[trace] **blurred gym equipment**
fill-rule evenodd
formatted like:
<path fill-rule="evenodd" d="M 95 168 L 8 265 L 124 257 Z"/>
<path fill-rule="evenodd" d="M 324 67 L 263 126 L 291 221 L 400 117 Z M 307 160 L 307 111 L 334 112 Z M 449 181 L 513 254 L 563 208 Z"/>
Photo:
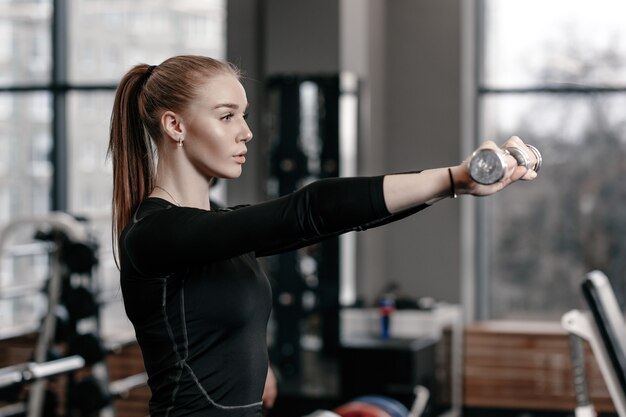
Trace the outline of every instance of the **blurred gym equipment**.
<path fill-rule="evenodd" d="M 93 278 L 98 262 L 97 252 L 98 244 L 89 231 L 85 221 L 64 213 L 54 212 L 44 216 L 17 218 L 0 229 L 0 262 L 12 251 L 9 245 L 15 235 L 25 235 L 24 230 L 36 230 L 31 238 L 39 242 L 45 247 L 49 258 L 47 277 L 38 291 L 45 295 L 46 301 L 40 330 L 35 339 L 31 361 L 12 365 L 0 369 L 0 402 L 5 405 L 0 408 L 0 416 L 55 417 L 61 415 L 80 417 L 97 416 L 106 409 L 108 417 L 115 414 L 112 401 L 138 386 L 145 385 L 146 377 L 144 373 L 110 382 L 105 358 L 112 352 L 102 342 L 100 327 L 100 307 L 98 283 Z M 29 288 L 8 289 L 3 286 L 0 295 L 1 299 L 21 297 L 37 289 Z M 21 245 L 27 247 L 24 251 L 33 250 L 37 245 Z M 5 272 L 0 263 L 0 271 Z"/>
<path fill-rule="evenodd" d="M 588 273 L 582 285 L 582 290 L 591 312 L 572 310 L 562 316 L 561 324 L 569 333 L 589 342 L 619 417 L 626 417 L 626 324 L 621 310 L 609 281 L 605 274 L 600 271 L 593 271 Z M 576 417 L 596 416 L 592 406 L 589 402 L 585 385 L 580 380 L 575 380 L 575 384 L 578 403 L 576 410 Z M 573 351 L 575 361 L 577 353 Z"/>
<path fill-rule="evenodd" d="M 596 412 L 590 401 L 586 378 L 583 343 L 583 339 L 575 334 L 570 333 L 570 350 L 572 370 L 573 382 L 576 402 L 575 417 L 596 417 Z"/>
<path fill-rule="evenodd" d="M 414 389 L 415 397 L 410 411 L 402 403 L 391 397 L 380 395 L 369 395 L 357 397 L 350 401 L 337 407 L 333 411 L 325 410 L 317 410 L 313 413 L 304 417 L 419 417 L 423 415 L 425 408 L 430 396 L 430 392 L 425 387 L 417 385 Z"/>
<path fill-rule="evenodd" d="M 422 386 L 429 390 L 430 396 L 424 415 L 445 415 L 449 417 L 461 416 L 462 390 L 461 371 L 462 367 L 463 333 L 462 313 L 459 306 L 439 303 L 426 310 L 404 309 L 395 310 L 389 329 L 389 339 L 381 338 L 381 328 L 380 311 L 376 308 L 345 308 L 340 312 L 342 334 L 340 355 L 340 389 L 343 400 L 370 394 L 385 395 L 399 401 L 406 407 L 412 407 L 415 396 L 414 386 Z"/>

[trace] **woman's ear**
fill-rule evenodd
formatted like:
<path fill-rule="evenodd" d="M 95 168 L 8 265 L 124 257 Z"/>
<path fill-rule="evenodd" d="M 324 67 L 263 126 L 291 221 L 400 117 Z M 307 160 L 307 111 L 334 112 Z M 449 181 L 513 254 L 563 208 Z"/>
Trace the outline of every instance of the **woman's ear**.
<path fill-rule="evenodd" d="M 173 140 L 178 143 L 179 143 L 182 137 L 184 137 L 184 128 L 182 118 L 177 114 L 171 111 L 165 111 L 161 117 L 161 125 L 164 132 L 165 132 L 169 139 Z"/>

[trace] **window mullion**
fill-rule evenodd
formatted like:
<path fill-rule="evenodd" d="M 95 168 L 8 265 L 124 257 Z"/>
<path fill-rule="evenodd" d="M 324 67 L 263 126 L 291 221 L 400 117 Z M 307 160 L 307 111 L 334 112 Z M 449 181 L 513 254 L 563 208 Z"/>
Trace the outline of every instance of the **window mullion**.
<path fill-rule="evenodd" d="M 51 79 L 53 115 L 52 124 L 52 157 L 53 173 L 51 203 L 52 210 L 67 211 L 68 203 L 68 158 L 67 153 L 68 149 L 67 142 L 67 89 L 62 86 L 67 86 L 68 50 L 68 12 L 66 0 L 53 0 L 52 33 L 52 75 Z"/>

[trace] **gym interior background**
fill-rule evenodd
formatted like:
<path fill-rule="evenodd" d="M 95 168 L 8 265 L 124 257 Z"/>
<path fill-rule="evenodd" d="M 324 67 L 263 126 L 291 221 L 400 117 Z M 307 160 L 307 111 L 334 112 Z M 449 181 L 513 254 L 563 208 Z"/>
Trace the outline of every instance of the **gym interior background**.
<path fill-rule="evenodd" d="M 219 197 L 228 204 L 254 203 L 284 193 L 313 178 L 340 175 L 372 175 L 456 164 L 484 139 L 502 141 L 515 133 L 539 148 L 545 160 L 538 181 L 492 198 L 450 200 L 397 224 L 332 241 L 317 247 L 266 260 L 276 299 L 269 331 L 272 362 L 280 378 L 278 401 L 268 416 L 302 416 L 320 409 L 332 409 L 364 393 L 385 395 L 411 405 L 416 384 L 425 386 L 432 392 L 424 415 L 572 415 L 576 407 L 568 335 L 559 322 L 568 310 L 586 307 L 579 288 L 588 270 L 605 271 L 621 305 L 626 294 L 626 191 L 622 180 L 626 167 L 626 30 L 622 22 L 626 7 L 618 0 L 185 0 L 0 0 L 0 287 L 0 366 L 5 373 L 30 361 L 55 359 L 54 343 L 71 344 L 83 361 L 67 365 L 79 368 L 54 377 L 0 386 L 3 415 L 31 414 L 38 400 L 41 413 L 105 413 L 126 417 L 147 415 L 147 390 L 143 383 L 141 359 L 120 304 L 117 268 L 111 254 L 110 217 L 111 168 L 106 156 L 108 121 L 117 80 L 134 63 L 156 64 L 172 54 L 193 53 L 227 59 L 242 67 L 251 108 L 250 125 L 255 134 L 244 173 L 236 183 L 219 182 Z M 588 387 L 596 411 L 609 415 L 617 413 L 591 349 L 585 346 Z M 381 343 L 381 301 L 394 299 L 388 343 Z M 107 388 L 93 394 L 95 384 L 70 384 L 68 375 L 82 375 Z M 49 311 L 55 294 L 65 315 Z M 25 386 L 40 399 L 25 398 Z"/>

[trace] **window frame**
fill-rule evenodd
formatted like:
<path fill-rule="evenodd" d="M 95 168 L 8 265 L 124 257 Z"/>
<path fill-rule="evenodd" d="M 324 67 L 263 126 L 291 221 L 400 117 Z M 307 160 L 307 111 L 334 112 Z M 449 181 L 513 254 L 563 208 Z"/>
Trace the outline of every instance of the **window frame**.
<path fill-rule="evenodd" d="M 69 16 L 67 0 L 52 0 L 52 9 L 49 39 L 51 46 L 50 83 L 45 84 L 29 82 L 25 83 L 16 83 L 0 86 L 0 93 L 18 94 L 22 93 L 41 92 L 48 93 L 51 99 L 51 110 L 52 114 L 51 127 L 51 138 L 52 146 L 50 158 L 53 169 L 50 194 L 50 211 L 67 211 L 69 203 L 69 171 L 68 144 L 68 106 L 67 99 L 69 94 L 76 91 L 116 91 L 117 85 L 113 83 L 93 83 L 73 84 L 69 82 L 68 77 L 69 57 L 68 59 L 69 43 L 68 33 L 69 27 L 68 23 Z"/>
<path fill-rule="evenodd" d="M 470 0 L 463 21 L 465 25 L 464 35 L 472 39 L 465 44 L 469 50 L 464 53 L 473 55 L 464 61 L 465 68 L 472 74 L 463 78 L 471 87 L 470 98 L 464 102 L 464 115 L 469 120 L 465 125 L 471 127 L 471 139 L 464 141 L 464 146 L 474 150 L 483 140 L 483 127 L 480 122 L 483 120 L 482 103 L 484 99 L 496 95 L 552 94 L 557 95 L 585 95 L 626 93 L 626 87 L 606 87 L 564 84 L 560 85 L 540 85 L 532 87 L 489 87 L 483 80 L 486 45 L 485 21 L 487 0 Z M 465 207 L 464 218 L 474 224 L 468 230 L 466 239 L 472 242 L 471 246 L 465 246 L 466 253 L 462 254 L 467 260 L 464 265 L 471 265 L 472 271 L 468 278 L 472 284 L 471 288 L 464 298 L 470 302 L 469 316 L 476 320 L 494 320 L 492 309 L 491 276 L 491 258 L 493 251 L 490 240 L 489 202 L 480 200 Z M 468 102 L 471 107 L 467 110 Z"/>

